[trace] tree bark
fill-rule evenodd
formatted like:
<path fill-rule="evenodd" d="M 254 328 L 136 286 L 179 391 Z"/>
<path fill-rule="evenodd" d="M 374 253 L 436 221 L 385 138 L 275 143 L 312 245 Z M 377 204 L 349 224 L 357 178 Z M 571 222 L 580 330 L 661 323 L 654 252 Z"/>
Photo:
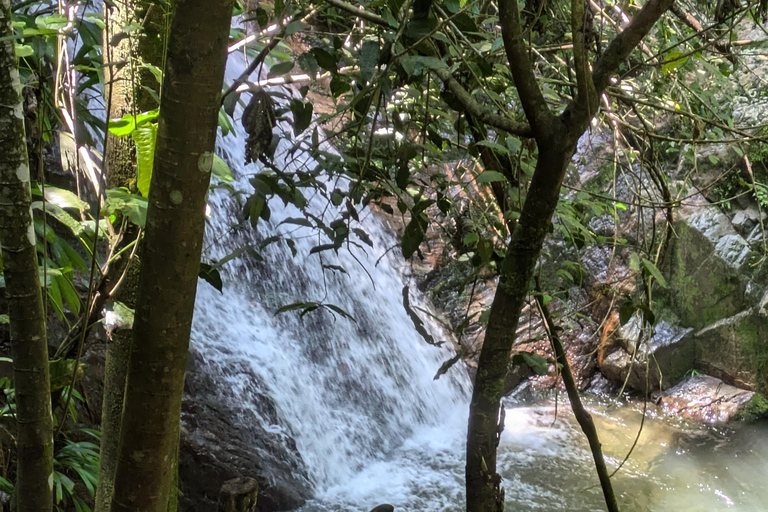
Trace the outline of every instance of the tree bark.
<path fill-rule="evenodd" d="M 485 338 L 481 352 L 471 401 L 467 442 L 466 486 L 468 512 L 499 512 L 503 510 L 503 493 L 500 487 L 501 480 L 496 471 L 496 452 L 502 427 L 499 422 L 500 402 L 508 369 L 510 352 L 516 336 L 520 313 L 529 293 L 529 285 L 558 200 L 560 187 L 566 168 L 575 149 L 575 142 L 565 141 L 562 147 L 540 147 L 535 173 L 519 220 L 516 226 L 501 268 L 499 282 L 492 304 Z"/>
<path fill-rule="evenodd" d="M 154 109 L 158 105 L 149 92 L 159 84 L 148 70 L 137 65 L 142 62 L 161 67 L 164 36 L 162 8 L 153 1 L 120 0 L 111 7 L 105 4 L 105 20 L 107 26 L 104 32 L 105 66 L 105 96 L 109 98 L 110 119 Z M 95 500 L 95 512 L 110 512 L 118 454 L 124 397 L 132 337 L 132 331 L 119 328 L 107 341 L 103 400 L 102 404 L 99 482 Z M 131 137 L 110 137 L 104 156 L 108 188 L 121 187 L 131 188 L 136 179 L 135 146 Z M 134 251 L 127 251 L 113 265 L 117 267 L 114 273 L 117 279 L 124 275 L 122 283 L 112 299 L 120 302 L 135 310 L 139 276 L 139 261 L 129 255 Z M 143 24 L 144 28 L 135 42 L 130 38 L 119 36 L 124 27 L 131 23 Z M 120 244 L 118 251 L 137 238 L 139 233 L 136 226 L 128 225 Z M 116 283 L 108 282 L 103 293 L 108 293 Z"/>
<path fill-rule="evenodd" d="M 141 270 L 122 426 L 121 442 L 112 507 L 112 512 L 166 512 L 175 452 L 190 333 L 203 239 L 205 196 L 209 185 L 233 0 L 178 0 L 172 3 L 173 19 L 168 39 L 165 74 L 153 174 L 151 183 L 145 236 L 141 253 Z"/>
<path fill-rule="evenodd" d="M 566 350 L 559 336 L 557 328 L 547 306 L 544 302 L 538 276 L 536 276 L 536 300 L 545 324 L 545 329 L 550 340 L 555 354 L 557 363 L 561 366 L 561 374 L 574 415 L 588 441 L 600 482 L 608 512 L 619 512 L 618 502 L 611 482 L 611 478 L 603 455 L 601 442 L 592 416 L 583 405 L 567 356 Z"/>
<path fill-rule="evenodd" d="M 51 488 L 53 447 L 51 407 L 46 326 L 36 250 L 36 242 L 31 207 L 30 175 L 26 147 L 21 88 L 13 40 L 1 40 L 13 35 L 10 0 L 0 0 L 0 237 L 10 321 L 11 349 L 13 361 L 16 402 L 18 465 L 16 487 L 17 511 L 22 512 L 50 512 L 53 504 Z"/>
<path fill-rule="evenodd" d="M 246 477 L 229 480 L 223 484 L 220 492 L 217 507 L 217 512 L 255 512 L 257 503 L 258 489 L 258 484 L 255 479 Z"/>
<path fill-rule="evenodd" d="M 500 273 L 499 282 L 491 308 L 486 335 L 479 359 L 471 403 L 467 439 L 466 491 L 468 512 L 502 512 L 504 507 L 504 495 L 496 468 L 496 452 L 503 425 L 500 420 L 500 404 L 512 346 L 515 340 L 519 317 L 529 292 L 532 276 L 558 202 L 561 184 L 579 138 L 586 129 L 610 77 L 669 7 L 673 0 L 649 0 L 622 32 L 616 36 L 595 65 L 590 77 L 583 68 L 579 78 L 582 83 L 578 97 L 558 116 L 553 115 L 542 93 L 529 58 L 516 0 L 499 0 L 500 20 L 505 50 L 521 103 L 538 146 L 538 159 L 519 220 L 513 232 Z M 572 32 L 582 30 L 580 19 L 573 19 Z M 581 55 L 578 62 L 586 62 L 586 55 Z"/>

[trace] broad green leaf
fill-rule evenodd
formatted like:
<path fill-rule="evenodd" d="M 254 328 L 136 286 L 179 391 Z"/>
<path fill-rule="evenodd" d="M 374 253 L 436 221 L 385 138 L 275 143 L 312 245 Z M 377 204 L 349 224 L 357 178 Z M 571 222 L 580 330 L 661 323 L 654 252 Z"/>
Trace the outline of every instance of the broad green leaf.
<path fill-rule="evenodd" d="M 268 74 L 268 78 L 272 78 L 278 76 L 284 75 L 288 73 L 293 69 L 294 65 L 294 61 L 288 61 L 276 64 L 270 68 Z"/>
<path fill-rule="evenodd" d="M 34 49 L 28 45 L 15 43 L 15 47 L 16 57 L 21 58 L 29 57 L 34 55 Z"/>
<path fill-rule="evenodd" d="M 632 301 L 628 300 L 622 304 L 619 310 L 619 315 L 620 325 L 625 325 L 632 317 L 637 309 L 636 305 Z"/>
<path fill-rule="evenodd" d="M 496 142 L 491 141 L 487 140 L 481 140 L 476 143 L 475 146 L 480 146 L 487 147 L 491 149 L 495 152 L 502 155 L 506 155 L 510 153 L 510 150 L 506 147 Z M 511 140 L 517 140 L 516 138 Z"/>
<path fill-rule="evenodd" d="M 647 259 L 643 257 L 643 264 L 648 273 L 654 277 L 663 288 L 667 288 L 667 284 L 666 280 L 659 269 L 658 269 L 654 263 Z"/>
<path fill-rule="evenodd" d="M 136 146 L 137 158 L 137 188 L 144 197 L 148 197 L 154 160 L 157 131 L 157 124 L 151 123 L 140 126 L 135 129 L 131 134 Z"/>
<path fill-rule="evenodd" d="M 525 352 L 516 353 L 512 358 L 512 363 L 515 365 L 520 365 L 525 364 L 530 368 L 538 375 L 548 375 L 549 363 L 545 358 L 536 354 Z"/>
<path fill-rule="evenodd" d="M 203 279 L 210 284 L 221 293 L 223 293 L 223 282 L 219 270 L 215 268 L 211 265 L 206 263 L 201 262 L 200 264 L 199 277 Z"/>
<path fill-rule="evenodd" d="M 463 239 L 463 243 L 466 245 L 471 245 L 479 241 L 480 237 L 477 233 L 472 232 L 465 235 Z"/>
<path fill-rule="evenodd" d="M 501 172 L 488 170 L 483 172 L 477 177 L 476 182 L 481 183 L 502 182 L 507 180 Z"/>
<path fill-rule="evenodd" d="M 134 130 L 146 123 L 155 120 L 159 114 L 159 110 L 147 111 L 136 116 L 130 115 L 126 115 L 119 119 L 110 119 L 109 124 L 109 130 L 113 135 L 120 136 L 126 136 L 131 135 Z"/>
<path fill-rule="evenodd" d="M 214 154 L 213 162 L 212 167 L 212 175 L 220 181 L 226 183 L 232 183 L 234 180 L 231 170 L 228 164 L 219 156 Z"/>
<path fill-rule="evenodd" d="M 110 215 L 118 212 L 124 215 L 133 223 L 140 227 L 144 227 L 146 219 L 147 205 L 147 199 L 137 194 L 133 194 L 125 188 L 115 188 L 106 190 L 107 199 L 105 205 L 106 212 Z"/>

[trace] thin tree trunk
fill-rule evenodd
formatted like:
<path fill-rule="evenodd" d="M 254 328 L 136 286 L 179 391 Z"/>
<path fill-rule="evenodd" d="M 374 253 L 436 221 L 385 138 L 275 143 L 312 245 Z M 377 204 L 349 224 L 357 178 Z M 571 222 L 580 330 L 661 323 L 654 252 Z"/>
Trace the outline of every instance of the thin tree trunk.
<path fill-rule="evenodd" d="M 538 159 L 519 220 L 512 235 L 500 273 L 499 282 L 491 308 L 485 339 L 480 355 L 470 408 L 467 443 L 466 487 L 468 512 L 502 512 L 504 507 L 504 495 L 496 466 L 497 447 L 503 425 L 500 420 L 500 404 L 512 346 L 515 340 L 519 317 L 529 292 L 532 277 L 558 201 L 561 184 L 579 138 L 586 129 L 610 77 L 647 34 L 674 0 L 649 0 L 622 32 L 616 36 L 589 72 L 584 41 L 584 17 L 572 16 L 575 60 L 582 65 L 576 69 L 579 94 L 560 115 L 553 115 L 539 86 L 529 55 L 516 0 L 499 0 L 499 17 L 505 49 L 521 103 L 538 146 Z M 571 7 L 579 7 L 577 0 Z"/>
<path fill-rule="evenodd" d="M 178 0 L 172 3 L 173 19 L 168 40 L 165 73 L 154 167 L 150 190 L 146 229 L 141 255 L 141 270 L 134 326 L 134 338 L 129 368 L 121 433 L 121 442 L 112 507 L 112 512 L 166 512 L 175 452 L 190 333 L 203 239 L 205 196 L 209 185 L 233 0 Z"/>
<path fill-rule="evenodd" d="M 555 353 L 557 363 L 562 367 L 561 374 L 574 415 L 582 430 L 588 440 L 608 512 L 619 512 L 618 502 L 611 482 L 611 478 L 603 455 L 602 448 L 598 433 L 592 416 L 582 403 L 571 369 L 563 343 L 559 336 L 557 327 L 547 306 L 544 302 L 539 280 L 537 275 L 536 280 L 536 300 L 543 319 L 545 323 L 545 328 Z"/>
<path fill-rule="evenodd" d="M 137 66 L 138 61 L 161 66 L 164 36 L 162 8 L 152 1 L 120 0 L 111 7 L 105 4 L 105 20 L 107 26 L 104 32 L 105 61 L 109 62 L 105 69 L 105 96 L 109 97 L 110 118 L 117 118 L 149 110 L 157 106 L 148 90 L 155 90 L 158 84 L 153 76 L 144 68 Z M 95 500 L 95 512 L 110 512 L 119 447 L 121 422 L 128 365 L 132 340 L 132 331 L 120 328 L 107 340 L 103 400 L 102 404 L 99 482 Z M 111 137 L 104 156 L 108 187 L 130 187 L 136 178 L 135 147 L 131 137 Z M 117 268 L 115 281 L 124 276 L 118 290 L 111 299 L 121 302 L 131 309 L 135 309 L 139 278 L 139 261 L 129 257 L 134 251 L 127 251 L 114 264 Z M 119 36 L 129 23 L 143 24 L 143 29 L 136 39 Z M 118 250 L 137 239 L 138 228 L 130 224 L 126 229 Z M 104 294 L 116 284 L 109 282 Z"/>
<path fill-rule="evenodd" d="M 21 90 L 13 40 L 1 40 L 13 35 L 10 0 L 0 0 L 0 244 L 2 248 L 6 294 L 9 304 L 10 328 L 16 402 L 18 466 L 16 488 L 17 511 L 22 512 L 50 512 L 52 508 L 52 494 L 49 480 L 52 476 L 52 456 L 53 452 L 51 407 L 46 326 L 36 250 L 36 242 L 31 209 L 30 174 L 26 149 Z"/>
<path fill-rule="evenodd" d="M 467 444 L 467 512 L 499 512 L 503 510 L 503 493 L 500 488 L 500 478 L 496 472 L 496 452 L 502 426 L 499 420 L 500 404 L 512 346 L 515 340 L 520 314 L 529 293 L 529 285 L 558 200 L 560 187 L 568 163 L 574 151 L 574 144 L 540 150 L 535 173 L 525 203 L 501 268 L 500 279 L 492 305 L 487 329 L 478 364 L 470 410 Z M 543 175 L 554 179 L 549 182 Z"/>

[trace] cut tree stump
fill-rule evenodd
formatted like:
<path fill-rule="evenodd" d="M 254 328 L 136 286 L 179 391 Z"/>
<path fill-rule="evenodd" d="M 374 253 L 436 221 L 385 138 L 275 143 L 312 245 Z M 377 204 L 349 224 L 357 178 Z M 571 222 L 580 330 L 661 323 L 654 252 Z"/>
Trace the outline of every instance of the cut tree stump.
<path fill-rule="evenodd" d="M 258 483 L 254 478 L 238 478 L 225 482 L 222 486 L 219 494 L 218 505 L 218 512 L 255 512 L 257 503 Z"/>

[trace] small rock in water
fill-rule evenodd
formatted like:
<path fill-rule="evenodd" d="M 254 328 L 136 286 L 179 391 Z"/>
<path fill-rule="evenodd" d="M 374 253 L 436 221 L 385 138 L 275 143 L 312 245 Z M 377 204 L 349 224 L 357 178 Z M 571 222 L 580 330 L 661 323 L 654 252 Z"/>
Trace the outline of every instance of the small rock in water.
<path fill-rule="evenodd" d="M 394 506 L 387 504 L 383 504 L 376 507 L 369 512 L 393 512 L 394 510 Z"/>

